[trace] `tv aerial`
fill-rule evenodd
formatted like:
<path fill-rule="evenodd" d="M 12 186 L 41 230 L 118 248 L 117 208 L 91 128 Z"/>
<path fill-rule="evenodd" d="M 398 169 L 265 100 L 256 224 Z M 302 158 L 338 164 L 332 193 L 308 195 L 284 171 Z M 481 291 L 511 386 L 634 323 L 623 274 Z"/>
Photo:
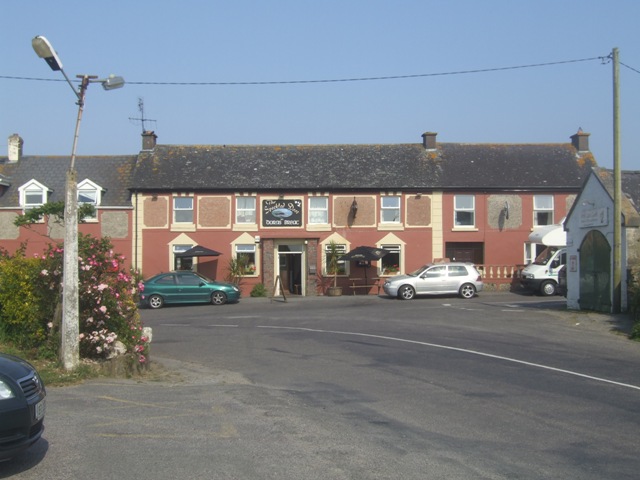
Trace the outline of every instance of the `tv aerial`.
<path fill-rule="evenodd" d="M 144 133 L 148 130 L 145 126 L 145 122 L 154 122 L 155 125 L 156 120 L 145 118 L 144 111 L 144 102 L 143 98 L 139 97 L 138 100 L 138 108 L 140 112 L 140 118 L 135 118 L 129 117 L 129 120 L 133 122 L 140 122 L 142 129 L 142 133 Z"/>

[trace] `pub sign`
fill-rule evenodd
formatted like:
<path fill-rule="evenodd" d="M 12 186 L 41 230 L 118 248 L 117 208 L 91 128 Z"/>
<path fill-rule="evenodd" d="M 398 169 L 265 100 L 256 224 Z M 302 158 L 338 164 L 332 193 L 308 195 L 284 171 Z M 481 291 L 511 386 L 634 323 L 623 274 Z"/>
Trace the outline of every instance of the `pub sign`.
<path fill-rule="evenodd" d="M 262 200 L 262 227 L 302 227 L 302 201 L 298 199 L 278 199 L 276 200 Z"/>

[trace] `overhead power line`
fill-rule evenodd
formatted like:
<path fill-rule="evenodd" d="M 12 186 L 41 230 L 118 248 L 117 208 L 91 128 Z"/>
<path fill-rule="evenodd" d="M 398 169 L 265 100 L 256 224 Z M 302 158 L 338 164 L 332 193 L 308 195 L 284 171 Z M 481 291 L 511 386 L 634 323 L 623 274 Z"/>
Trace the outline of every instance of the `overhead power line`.
<path fill-rule="evenodd" d="M 582 62 L 588 62 L 597 60 L 607 64 L 610 59 L 610 55 L 569 60 L 512 66 L 477 69 L 430 73 L 386 76 L 345 78 L 339 79 L 293 80 L 267 81 L 210 82 L 168 82 L 146 81 L 127 81 L 127 84 L 140 85 L 192 86 L 241 86 L 264 85 L 307 84 L 351 82 L 380 81 L 445 76 L 464 75 L 471 74 L 497 72 L 512 70 L 552 66 Z M 0 75 L 0 79 L 38 81 L 63 81 L 59 79 L 52 79 L 28 77 L 8 76 Z M 640 74 L 640 71 L 622 63 L 620 64 Z"/>

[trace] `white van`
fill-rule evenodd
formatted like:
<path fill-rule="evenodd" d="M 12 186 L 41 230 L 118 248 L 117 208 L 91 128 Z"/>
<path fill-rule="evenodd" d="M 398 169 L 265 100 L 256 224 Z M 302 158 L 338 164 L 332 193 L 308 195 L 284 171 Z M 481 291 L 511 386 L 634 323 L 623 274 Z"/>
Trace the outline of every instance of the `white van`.
<path fill-rule="evenodd" d="M 558 288 L 558 273 L 566 266 L 566 249 L 562 247 L 549 246 L 538 255 L 535 260 L 524 268 L 521 274 L 521 283 L 523 287 L 546 296 L 556 295 Z"/>
<path fill-rule="evenodd" d="M 566 234 L 562 224 L 551 225 L 536 227 L 529 236 L 529 241 L 533 244 L 544 245 L 546 248 L 536 257 L 534 261 L 525 267 L 521 273 L 521 285 L 525 288 L 547 296 L 555 295 L 558 291 L 558 273 L 565 267 L 567 254 L 565 249 L 566 243 Z"/>

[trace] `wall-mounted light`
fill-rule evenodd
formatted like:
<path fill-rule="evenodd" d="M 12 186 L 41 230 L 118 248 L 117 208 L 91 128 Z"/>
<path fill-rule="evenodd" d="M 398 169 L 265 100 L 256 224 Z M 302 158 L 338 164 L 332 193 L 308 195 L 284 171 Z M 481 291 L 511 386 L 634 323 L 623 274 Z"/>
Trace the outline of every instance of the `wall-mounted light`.
<path fill-rule="evenodd" d="M 350 208 L 350 211 L 354 219 L 356 217 L 358 209 L 358 205 L 355 196 L 354 198 Z"/>
<path fill-rule="evenodd" d="M 254 237 L 254 241 L 256 244 L 260 243 L 261 239 L 261 237 L 257 235 L 255 236 Z"/>
<path fill-rule="evenodd" d="M 509 220 L 509 205 L 508 201 L 505 201 L 504 208 L 503 210 L 505 215 L 505 219 Z"/>
<path fill-rule="evenodd" d="M 422 197 L 422 192 L 421 194 L 420 192 L 416 194 L 416 198 L 418 198 L 418 199 Z"/>
<path fill-rule="evenodd" d="M 277 197 L 281 200 L 284 199 L 284 194 L 279 194 L 279 197 Z"/>

